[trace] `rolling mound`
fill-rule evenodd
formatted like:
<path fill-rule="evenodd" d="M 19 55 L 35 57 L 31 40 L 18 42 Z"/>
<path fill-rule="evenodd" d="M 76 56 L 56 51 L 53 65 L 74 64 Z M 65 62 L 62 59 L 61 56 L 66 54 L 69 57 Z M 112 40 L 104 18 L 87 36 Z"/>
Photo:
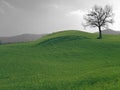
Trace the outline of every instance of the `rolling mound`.
<path fill-rule="evenodd" d="M 73 30 L 69 30 L 67 31 L 62 31 L 50 34 L 44 37 L 39 40 L 38 41 L 39 44 L 45 44 L 43 45 L 47 44 L 46 45 L 58 43 L 68 41 L 79 40 L 90 39 L 89 35 L 90 37 L 90 33 L 86 33 L 81 31 Z"/>
<path fill-rule="evenodd" d="M 28 43 L 15 44 L 5 45 L 0 45 L 0 90 L 119 90 L 120 88 L 120 62 L 119 57 L 120 59 L 119 51 L 120 53 L 120 39 L 119 41 L 120 36 L 118 35 L 104 35 L 103 39 L 101 40 L 96 39 L 97 35 L 98 34 L 92 34 L 79 31 L 69 30 L 70 31 L 65 31 L 53 33 L 49 35 L 45 36 L 34 42 Z"/>
<path fill-rule="evenodd" d="M 68 41 L 80 39 L 78 40 L 82 39 L 80 40 L 85 39 L 89 39 L 85 37 L 75 36 L 62 36 L 60 37 L 52 38 L 44 41 L 38 44 L 45 44 L 43 45 L 47 44 L 46 45 L 51 44 L 55 43 L 53 44 L 58 43 Z"/>

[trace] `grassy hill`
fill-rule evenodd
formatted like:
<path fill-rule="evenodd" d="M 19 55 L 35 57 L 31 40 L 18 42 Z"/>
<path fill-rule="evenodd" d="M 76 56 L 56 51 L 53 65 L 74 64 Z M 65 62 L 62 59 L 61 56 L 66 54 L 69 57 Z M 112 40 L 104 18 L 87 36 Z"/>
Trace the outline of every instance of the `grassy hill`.
<path fill-rule="evenodd" d="M 42 38 L 34 42 L 28 43 L 15 44 L 7 45 L 0 45 L 0 90 L 120 90 L 120 53 L 119 55 L 120 49 L 120 39 L 119 41 L 120 36 L 118 35 L 104 35 L 103 39 L 101 40 L 96 39 L 97 35 L 98 34 L 93 34 L 77 31 L 71 30 L 69 31 L 64 31 L 55 33 L 45 36 Z"/>

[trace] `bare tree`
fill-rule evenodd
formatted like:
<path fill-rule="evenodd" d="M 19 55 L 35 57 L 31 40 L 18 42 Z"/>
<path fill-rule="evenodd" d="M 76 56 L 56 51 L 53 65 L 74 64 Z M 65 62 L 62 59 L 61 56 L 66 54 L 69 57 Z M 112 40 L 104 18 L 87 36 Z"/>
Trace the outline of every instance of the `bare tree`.
<path fill-rule="evenodd" d="M 102 39 L 102 31 L 101 30 L 103 26 L 104 28 L 109 26 L 108 25 L 108 24 L 112 24 L 113 22 L 113 15 L 114 15 L 112 11 L 112 7 L 108 5 L 107 5 L 104 7 L 99 6 L 95 5 L 90 11 L 89 13 L 85 15 L 84 20 L 85 18 L 86 24 L 85 23 L 86 26 L 97 27 L 99 30 L 99 35 L 98 39 Z"/>

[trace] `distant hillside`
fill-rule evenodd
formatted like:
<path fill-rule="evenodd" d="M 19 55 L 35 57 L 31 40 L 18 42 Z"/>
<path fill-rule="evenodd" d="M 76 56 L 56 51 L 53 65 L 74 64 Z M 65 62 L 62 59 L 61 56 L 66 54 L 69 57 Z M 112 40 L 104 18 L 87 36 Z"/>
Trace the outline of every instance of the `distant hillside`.
<path fill-rule="evenodd" d="M 120 34 L 120 31 L 115 31 L 111 29 L 105 29 L 107 30 L 103 30 L 102 33 L 105 34 Z"/>
<path fill-rule="evenodd" d="M 24 42 L 33 41 L 38 39 L 45 35 L 46 34 L 24 34 L 15 36 L 7 37 L 0 37 L 0 41 L 2 44 L 11 43 Z"/>

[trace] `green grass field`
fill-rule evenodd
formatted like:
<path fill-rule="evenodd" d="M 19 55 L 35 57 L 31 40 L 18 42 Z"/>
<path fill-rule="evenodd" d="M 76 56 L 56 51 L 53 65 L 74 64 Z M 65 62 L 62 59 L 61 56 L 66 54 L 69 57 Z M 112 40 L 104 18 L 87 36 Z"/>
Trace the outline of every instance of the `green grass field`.
<path fill-rule="evenodd" d="M 96 39 L 97 35 L 98 34 L 93 34 L 77 31 L 72 30 L 68 31 L 64 31 L 55 33 L 45 36 L 42 38 L 34 42 L 22 43 L 18 44 L 0 45 L 0 90 L 120 90 L 120 35 L 104 35 L 102 40 L 100 40 Z"/>

